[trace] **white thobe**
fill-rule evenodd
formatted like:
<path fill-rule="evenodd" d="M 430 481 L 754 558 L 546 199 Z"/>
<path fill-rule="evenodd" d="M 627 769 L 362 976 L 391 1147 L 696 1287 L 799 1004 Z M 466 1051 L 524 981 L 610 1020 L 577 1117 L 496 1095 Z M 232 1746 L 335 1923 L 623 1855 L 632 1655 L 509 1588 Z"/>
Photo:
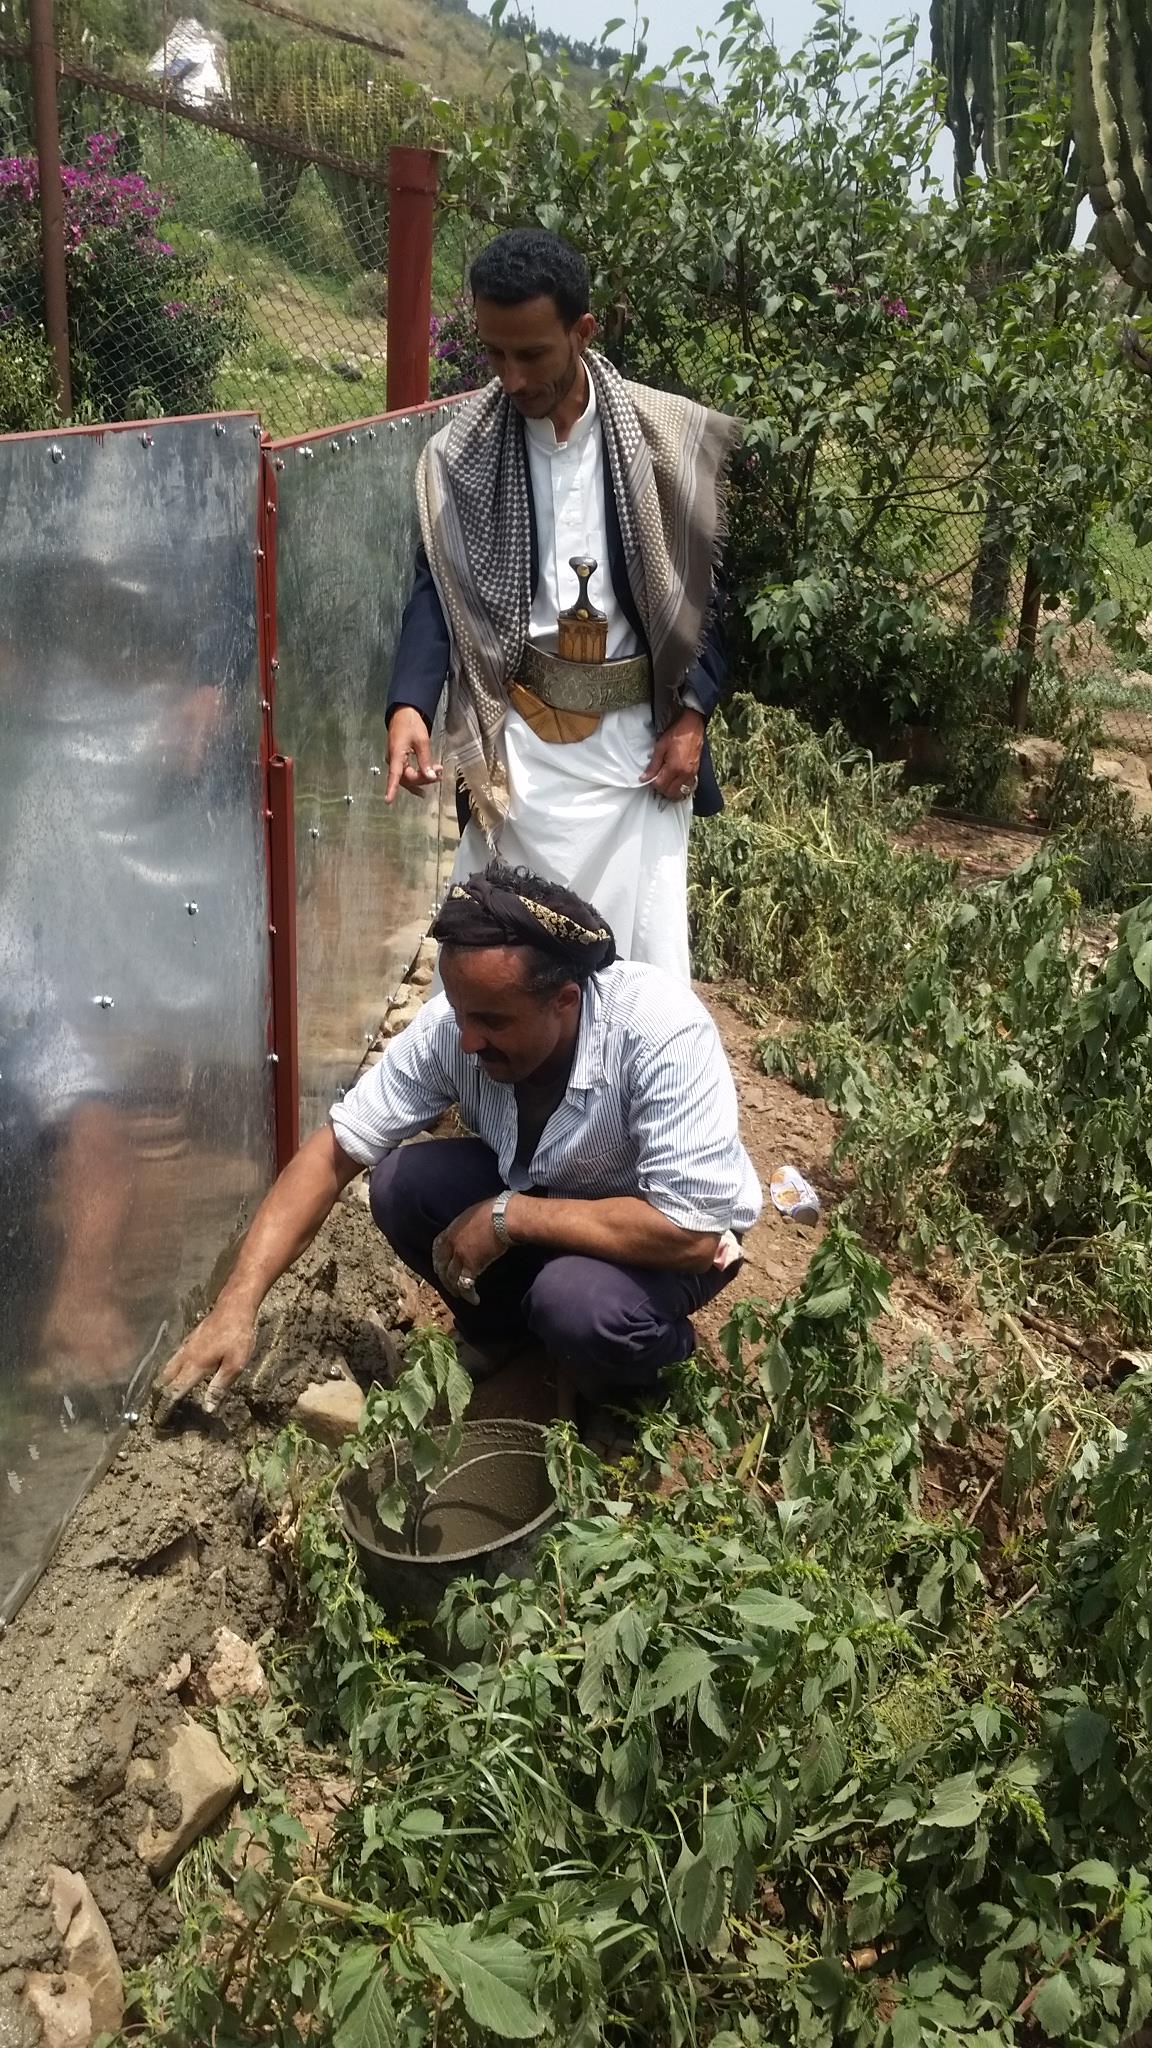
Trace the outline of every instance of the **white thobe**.
<path fill-rule="evenodd" d="M 503 734 L 509 793 L 508 813 L 496 839 L 498 857 L 562 883 L 595 906 L 613 929 L 620 958 L 654 965 L 687 981 L 690 977 L 687 917 L 687 852 L 692 803 L 663 800 L 641 779 L 657 742 L 650 704 L 607 711 L 587 739 L 564 744 L 542 741 L 512 708 L 506 713 Z M 608 620 L 607 655 L 614 660 L 640 653 L 642 647 L 616 596 L 609 573 L 603 442 L 591 378 L 587 406 L 564 443 L 558 443 L 551 420 L 525 421 L 528 470 L 535 510 L 540 572 L 529 624 L 529 638 L 545 652 L 557 652 L 559 613 L 575 603 L 579 586 L 569 560 L 592 559 L 599 565 L 589 587 L 592 600 Z M 464 832 L 452 876 L 457 880 L 483 868 L 491 854 L 482 832 L 470 821 Z"/>

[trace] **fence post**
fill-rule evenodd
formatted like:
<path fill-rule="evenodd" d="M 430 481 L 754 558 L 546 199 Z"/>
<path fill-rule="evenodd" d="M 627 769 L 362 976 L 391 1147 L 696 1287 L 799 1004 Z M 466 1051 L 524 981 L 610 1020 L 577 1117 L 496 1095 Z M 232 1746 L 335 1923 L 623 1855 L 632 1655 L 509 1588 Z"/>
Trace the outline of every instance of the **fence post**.
<path fill-rule="evenodd" d="M 65 420 L 71 416 L 72 403 L 64 228 L 64 200 L 60 161 L 56 58 L 52 0 L 28 0 L 29 54 L 32 78 L 38 170 L 42 279 L 46 332 L 54 356 L 60 408 Z"/>
<path fill-rule="evenodd" d="M 389 411 L 405 410 L 428 400 L 433 236 L 438 185 L 438 151 L 394 145 L 389 151 L 388 324 L 387 337 L 387 404 Z"/>
<path fill-rule="evenodd" d="M 1011 688 L 1010 721 L 1014 730 L 1023 731 L 1027 724 L 1032 673 L 1034 666 L 1042 587 L 1034 556 L 1030 549 L 1027 560 L 1018 631 L 1016 669 Z"/>

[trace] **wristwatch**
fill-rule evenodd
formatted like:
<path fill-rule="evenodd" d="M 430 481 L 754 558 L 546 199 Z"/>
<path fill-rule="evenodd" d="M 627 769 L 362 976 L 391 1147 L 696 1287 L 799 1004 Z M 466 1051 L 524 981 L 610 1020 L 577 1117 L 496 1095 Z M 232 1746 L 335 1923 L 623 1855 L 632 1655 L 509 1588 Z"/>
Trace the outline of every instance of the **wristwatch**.
<path fill-rule="evenodd" d="M 512 1243 L 505 1220 L 505 1212 L 514 1191 L 505 1187 L 496 1197 L 491 1212 L 491 1220 L 494 1232 L 503 1249 L 509 1249 Z"/>

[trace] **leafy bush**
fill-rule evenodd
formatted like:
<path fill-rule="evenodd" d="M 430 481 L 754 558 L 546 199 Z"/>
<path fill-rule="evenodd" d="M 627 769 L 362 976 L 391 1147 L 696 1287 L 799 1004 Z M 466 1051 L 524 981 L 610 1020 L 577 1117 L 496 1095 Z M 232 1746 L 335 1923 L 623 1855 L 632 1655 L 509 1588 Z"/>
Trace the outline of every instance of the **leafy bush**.
<path fill-rule="evenodd" d="M 74 407 L 79 417 L 96 420 L 211 409 L 216 377 L 227 353 L 240 345 L 247 330 L 237 287 L 213 278 L 203 253 L 180 253 L 159 234 L 165 199 L 140 173 L 116 170 L 117 137 L 97 134 L 89 138 L 84 165 L 63 170 Z M 35 325 L 40 317 L 37 196 L 38 168 L 34 158 L 0 158 L 0 259 L 6 295 L 16 319 Z"/>
<path fill-rule="evenodd" d="M 485 352 L 477 336 L 470 296 L 462 293 L 444 316 L 432 315 L 430 336 L 431 358 L 430 387 L 433 398 L 445 398 L 482 387 L 491 380 L 492 372 Z"/>
<path fill-rule="evenodd" d="M 0 432 L 32 431 L 51 425 L 58 417 L 55 370 L 52 356 L 40 332 L 21 319 L 0 312 Z"/>
<path fill-rule="evenodd" d="M 1152 2010 L 1146 1606 L 1152 1479 L 1148 1406 L 1083 1416 L 1077 1454 L 1041 1483 L 1049 1528 L 986 1579 L 981 1537 L 959 1509 L 923 1510 L 919 1478 L 935 1442 L 964 1427 L 921 1364 L 888 1385 L 871 1324 L 887 1307 L 887 1274 L 849 1232 L 832 1224 L 795 1298 L 739 1304 L 724 1330 L 725 1377 L 700 1361 L 683 1369 L 672 1412 L 648 1418 L 640 1456 L 664 1484 L 650 1490 L 637 1465 L 604 1469 L 562 1428 L 551 1441 L 550 1467 L 565 1513 L 528 1580 L 455 1584 L 441 1610 L 463 1659 L 450 1676 L 430 1670 L 366 1592 L 331 1505 L 332 1474 L 298 1435 L 285 1436 L 259 1465 L 297 1596 L 299 1633 L 281 1668 L 278 1704 L 228 1713 L 226 1734 L 260 1803 L 214 1850 L 212 1877 L 175 1954 L 157 1964 L 136 1992 L 149 2037 L 165 2047 L 312 2036 L 348 2048 L 534 2038 L 577 2048 L 645 2040 L 666 2048 L 944 2048 L 1065 2037 L 1078 2048 L 1118 2048 Z M 377 1395 L 344 1463 L 423 1435 L 449 1347 L 425 1336 L 397 1389 Z M 318 1773 L 339 1756 L 351 1782 L 331 1843 L 318 1853 L 285 1802 L 279 1773 L 292 1717 L 307 1731 Z M 1037 1387 L 997 1388 L 986 1396 L 1008 1432 L 1035 1430 Z"/>
<path fill-rule="evenodd" d="M 893 844 L 925 799 L 898 795 L 898 768 L 878 768 L 837 729 L 818 739 L 793 716 L 740 697 L 716 751 L 730 793 L 728 810 L 695 831 L 689 868 L 695 959 L 702 976 L 743 976 L 774 1011 L 804 1019 L 800 1034 L 765 1041 L 765 1064 L 823 1095 L 844 1120 L 835 1156 L 852 1170 L 848 1212 L 889 1236 L 920 1266 L 942 1251 L 960 1256 L 990 1293 L 1019 1300 L 1042 1295 L 1087 1325 L 1127 1336 L 1152 1334 L 1152 1273 L 1146 1256 L 1152 1215 L 1152 917 L 1147 840 L 1119 838 L 1111 805 L 1060 833 L 1019 874 L 982 890 L 964 887 L 948 862 Z M 1108 887 L 1130 903 L 1106 966 L 1095 976 L 1080 951 L 1081 878 L 1099 898 Z"/>
<path fill-rule="evenodd" d="M 1063 171 L 1051 137 L 1063 123 L 1036 80 L 1021 78 L 1010 175 L 973 184 L 958 204 L 930 175 L 936 84 L 911 58 L 912 32 L 895 25 L 869 50 L 836 4 L 821 7 L 805 46 L 787 62 L 749 0 L 727 0 L 713 38 L 677 54 L 671 73 L 644 70 L 630 54 L 611 65 L 588 110 L 543 67 L 531 43 L 493 123 L 473 128 L 454 151 L 447 183 L 459 205 L 501 226 L 530 218 L 564 233 L 589 253 L 606 348 L 628 373 L 741 412 L 750 428 L 732 486 L 730 552 L 742 678 L 762 697 L 840 719 L 855 737 L 892 746 L 907 723 L 928 724 L 943 738 L 953 798 L 994 801 L 1017 661 L 1007 647 L 1011 590 L 1000 574 L 1031 561 L 1045 598 L 1130 649 L 1142 642 L 1143 590 L 1124 587 L 1105 539 L 1108 513 L 1121 505 L 1142 538 L 1152 531 L 1152 471 L 1140 380 L 1126 372 L 1095 265 L 1078 250 L 1045 250 L 1037 225 L 1048 217 Z"/>
<path fill-rule="evenodd" d="M 357 317 L 387 318 L 388 309 L 388 280 L 386 270 L 363 271 L 347 288 L 346 298 L 349 312 Z"/>

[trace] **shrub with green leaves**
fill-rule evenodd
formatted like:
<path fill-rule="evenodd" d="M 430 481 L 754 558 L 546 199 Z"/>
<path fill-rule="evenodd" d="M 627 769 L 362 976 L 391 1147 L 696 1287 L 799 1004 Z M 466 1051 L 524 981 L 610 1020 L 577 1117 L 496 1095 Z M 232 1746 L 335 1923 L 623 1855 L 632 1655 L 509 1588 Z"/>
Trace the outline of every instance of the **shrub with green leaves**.
<path fill-rule="evenodd" d="M 262 1467 L 294 1566 L 300 1634 L 279 1670 L 284 1704 L 320 1750 L 313 1768 L 350 1770 L 351 1795 L 319 1860 L 270 1775 L 286 1727 L 279 1707 L 231 1711 L 226 1728 L 264 1805 L 247 1818 L 262 1860 L 223 1840 L 180 1947 L 135 1985 L 139 2019 L 163 2048 L 323 2039 L 340 2048 L 530 2040 L 587 2048 L 645 2042 L 664 2048 L 951 2048 L 1057 2038 L 1076 2048 L 1117 2048 L 1152 2010 L 1146 1601 L 1152 1472 L 1146 1400 L 1084 1418 L 1078 1449 L 1048 1481 L 1048 1527 L 987 1583 L 980 1537 L 959 1509 L 924 1511 L 920 1472 L 936 1438 L 962 1429 L 923 1363 L 889 1383 L 871 1325 L 887 1306 L 887 1274 L 849 1232 L 833 1222 L 794 1299 L 740 1303 L 724 1331 L 725 1376 L 699 1360 L 683 1370 L 672 1410 L 647 1418 L 640 1461 L 665 1481 L 653 1491 L 637 1464 L 605 1469 L 560 1428 L 550 1462 L 566 1515 L 525 1582 L 457 1583 L 440 1610 L 463 1660 L 450 1674 L 431 1670 L 363 1590 L 316 1448 L 289 1434 Z M 345 1460 L 365 1462 L 390 1440 L 419 1445 L 450 1366 L 444 1340 L 421 1338 L 410 1376 L 374 1403 Z"/>
<path fill-rule="evenodd" d="M 533 220 L 566 235 L 589 255 L 604 346 L 626 373 L 739 412 L 749 429 L 732 481 L 730 556 L 738 660 L 747 686 L 818 721 L 836 715 L 857 739 L 894 741 L 905 724 L 926 724 L 943 739 L 956 801 L 993 800 L 1015 676 L 1020 583 L 1029 558 L 1045 602 L 1132 650 L 1146 643 L 1143 587 L 1116 574 L 1115 530 L 1152 534 L 1152 455 L 1142 381 L 1127 368 L 1096 265 L 1079 249 L 1046 249 L 1037 230 L 1062 194 L 1062 112 L 1039 76 L 1019 77 L 1010 172 L 972 185 L 959 202 L 932 174 L 938 83 L 913 57 L 914 31 L 896 21 L 872 48 L 833 0 L 819 7 L 804 45 L 789 57 L 750 0 L 727 0 L 713 32 L 653 69 L 629 51 L 610 60 L 588 106 L 546 69 L 533 38 L 491 121 L 473 123 L 454 144 L 445 176 L 450 202 L 497 227 Z"/>
<path fill-rule="evenodd" d="M 213 407 L 216 376 L 228 352 L 239 346 L 247 330 L 240 295 L 234 284 L 213 277 L 202 252 L 180 253 L 160 235 L 165 199 L 138 171 L 118 168 L 116 135 L 95 134 L 88 139 L 82 165 L 64 167 L 66 249 L 74 410 L 79 418 L 96 421 L 205 411 Z M 35 158 L 0 157 L 0 311 L 7 314 L 17 335 L 38 328 L 41 318 L 37 164 Z"/>

